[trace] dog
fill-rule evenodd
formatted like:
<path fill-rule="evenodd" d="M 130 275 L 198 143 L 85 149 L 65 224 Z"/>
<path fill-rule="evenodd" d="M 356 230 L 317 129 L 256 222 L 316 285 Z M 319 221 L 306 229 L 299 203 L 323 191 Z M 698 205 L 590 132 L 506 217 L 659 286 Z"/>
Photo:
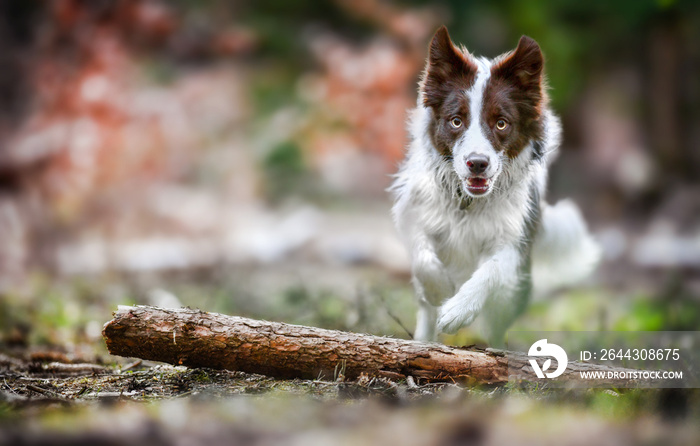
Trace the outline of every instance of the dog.
<path fill-rule="evenodd" d="M 444 25 L 435 34 L 429 46 L 429 56 L 419 87 L 417 106 L 410 115 L 409 130 L 411 141 L 390 189 L 394 196 L 393 220 L 411 255 L 412 274 L 418 305 L 415 339 L 435 342 L 438 332 L 453 333 L 480 317 L 484 338 L 492 345 L 500 345 L 507 329 L 526 308 L 535 282 L 550 288 L 576 282 L 591 273 L 599 258 L 599 248 L 593 240 L 576 205 L 567 199 L 551 207 L 544 200 L 549 165 L 556 155 L 561 138 L 561 123 L 549 108 L 544 75 L 544 58 L 539 45 L 527 36 L 521 37 L 516 49 L 492 60 L 474 57 L 466 49 L 455 47 Z"/>

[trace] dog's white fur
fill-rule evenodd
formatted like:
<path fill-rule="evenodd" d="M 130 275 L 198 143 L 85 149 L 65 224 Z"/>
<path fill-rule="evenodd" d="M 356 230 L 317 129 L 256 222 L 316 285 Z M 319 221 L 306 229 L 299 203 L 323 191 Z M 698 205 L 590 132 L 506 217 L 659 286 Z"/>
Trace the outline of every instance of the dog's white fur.
<path fill-rule="evenodd" d="M 453 161 L 447 161 L 433 145 L 429 132 L 433 110 L 423 105 L 423 91 L 410 117 L 409 131 L 412 141 L 391 189 L 396 197 L 392 211 L 395 223 L 411 254 L 413 279 L 419 306 L 415 339 L 436 340 L 438 330 L 449 333 L 469 324 L 480 314 L 485 337 L 493 344 L 500 343 L 506 330 L 527 305 L 533 280 L 538 286 L 540 277 L 551 287 L 585 277 L 597 263 L 598 248 L 589 235 L 577 207 L 570 201 L 563 201 L 552 207 L 544 202 L 548 166 L 555 156 L 561 139 L 561 124 L 549 109 L 544 111 L 544 139 L 539 141 L 542 157 L 535 160 L 533 141 L 513 159 L 495 150 L 483 132 L 480 119 L 473 119 L 453 148 Z M 490 178 L 491 188 L 487 194 L 473 198 L 464 187 L 463 180 L 468 174 L 464 158 L 473 153 L 488 156 L 489 164 L 486 176 Z M 471 110 L 479 110 L 493 60 L 474 59 L 478 69 L 474 84 L 467 93 Z"/>

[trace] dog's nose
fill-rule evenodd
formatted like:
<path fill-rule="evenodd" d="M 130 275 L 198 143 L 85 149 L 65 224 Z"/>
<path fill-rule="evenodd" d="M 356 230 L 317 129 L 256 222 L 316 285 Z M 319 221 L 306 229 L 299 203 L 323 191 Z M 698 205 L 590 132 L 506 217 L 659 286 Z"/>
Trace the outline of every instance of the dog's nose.
<path fill-rule="evenodd" d="M 473 174 L 481 174 L 486 171 L 489 165 L 488 159 L 486 156 L 478 154 L 472 154 L 465 158 L 466 164 L 469 170 Z"/>

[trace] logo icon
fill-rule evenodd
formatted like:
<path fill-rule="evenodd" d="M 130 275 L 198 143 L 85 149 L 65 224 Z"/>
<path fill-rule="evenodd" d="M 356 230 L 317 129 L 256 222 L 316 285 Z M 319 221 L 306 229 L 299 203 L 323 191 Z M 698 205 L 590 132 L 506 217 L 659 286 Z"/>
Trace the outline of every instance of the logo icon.
<path fill-rule="evenodd" d="M 548 343 L 546 339 L 541 339 L 533 343 L 528 352 L 528 356 L 542 357 L 546 356 L 555 358 L 557 362 L 557 367 L 555 371 L 544 374 L 551 367 L 551 358 L 545 360 L 541 368 L 540 367 L 536 359 L 530 359 L 529 361 L 538 378 L 556 378 L 563 374 L 568 364 L 568 357 L 564 349 L 558 345 L 553 343 Z"/>

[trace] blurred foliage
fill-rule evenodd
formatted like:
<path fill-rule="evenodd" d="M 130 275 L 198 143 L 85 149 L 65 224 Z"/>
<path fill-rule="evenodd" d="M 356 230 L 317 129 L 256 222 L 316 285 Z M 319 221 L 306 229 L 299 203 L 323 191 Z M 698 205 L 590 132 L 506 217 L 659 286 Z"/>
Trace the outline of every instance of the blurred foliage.
<path fill-rule="evenodd" d="M 353 292 L 344 292 L 311 284 L 304 286 L 297 284 L 288 285 L 274 277 L 274 272 L 252 281 L 250 270 L 231 271 L 215 270 L 154 276 L 148 275 L 125 276 L 108 274 L 83 278 L 50 278 L 41 274 L 35 274 L 21 293 L 0 295 L 0 347 L 11 346 L 79 350 L 86 354 L 106 354 L 101 337 L 101 328 L 117 305 L 158 305 L 151 296 L 154 290 L 165 290 L 175 296 L 182 305 L 214 312 L 328 328 L 402 337 L 409 337 L 403 327 L 412 327 L 416 308 L 410 284 L 384 277 L 370 280 L 367 289 L 359 288 Z M 258 279 L 269 283 L 269 288 L 259 290 Z"/>
<path fill-rule="evenodd" d="M 583 2 L 572 0 L 553 2 L 541 0 L 522 2 L 511 0 L 496 2 L 462 1 L 443 1 L 453 12 L 451 26 L 456 39 L 468 43 L 475 53 L 492 56 L 513 47 L 520 34 L 526 34 L 537 40 L 543 48 L 547 57 L 547 69 L 552 90 L 552 98 L 557 109 L 563 107 L 579 93 L 586 76 L 597 68 L 627 62 L 631 59 L 640 55 L 636 52 L 641 49 L 639 38 L 649 29 L 651 24 L 672 15 L 682 14 L 695 8 L 696 2 L 662 2 L 651 0 L 641 1 L 629 0 L 614 2 L 599 0 Z M 487 29 L 490 18 L 500 29 Z"/>
<path fill-rule="evenodd" d="M 104 352 L 101 342 L 95 343 L 101 339 L 101 329 L 104 317 L 118 304 L 133 304 L 134 300 L 128 297 L 123 285 L 110 276 L 59 280 L 40 273 L 35 273 L 22 291 L 0 295 L 0 344 L 15 344 L 19 346 L 52 346 L 62 348 L 86 347 L 90 350 Z"/>
<path fill-rule="evenodd" d="M 693 32 L 687 29 L 700 21 L 700 3 L 690 0 L 625 0 L 614 2 L 595 0 L 584 2 L 569 0 L 553 2 L 542 0 L 523 2 L 512 0 L 485 2 L 477 0 L 413 0 L 405 3 L 417 8 L 429 7 L 439 11 L 454 40 L 465 44 L 473 53 L 491 57 L 513 48 L 522 33 L 537 39 L 545 51 L 552 98 L 556 109 L 566 108 L 580 93 L 591 74 L 642 59 L 649 34 L 654 25 L 679 21 L 684 33 Z M 261 36 L 261 57 L 270 56 L 279 66 L 292 67 L 299 71 L 313 65 L 304 40 L 304 32 L 310 29 L 328 29 L 358 43 L 377 31 L 366 21 L 348 14 L 334 2 L 316 2 L 309 0 L 294 3 L 272 0 L 259 2 L 239 2 L 237 18 L 257 30 Z"/>
<path fill-rule="evenodd" d="M 664 301 L 656 300 L 650 301 L 641 299 L 632 301 L 628 313 L 613 324 L 613 329 L 623 331 L 656 331 L 660 330 L 673 331 L 695 331 L 700 325 L 700 308 L 695 300 L 682 300 Z"/>
<path fill-rule="evenodd" d="M 305 183 L 304 179 L 309 177 L 310 173 L 306 167 L 302 151 L 298 145 L 292 141 L 284 141 L 272 149 L 263 161 L 263 168 L 266 178 L 265 184 L 267 197 L 273 202 L 278 202 L 283 198 L 290 194 L 298 193 Z"/>

